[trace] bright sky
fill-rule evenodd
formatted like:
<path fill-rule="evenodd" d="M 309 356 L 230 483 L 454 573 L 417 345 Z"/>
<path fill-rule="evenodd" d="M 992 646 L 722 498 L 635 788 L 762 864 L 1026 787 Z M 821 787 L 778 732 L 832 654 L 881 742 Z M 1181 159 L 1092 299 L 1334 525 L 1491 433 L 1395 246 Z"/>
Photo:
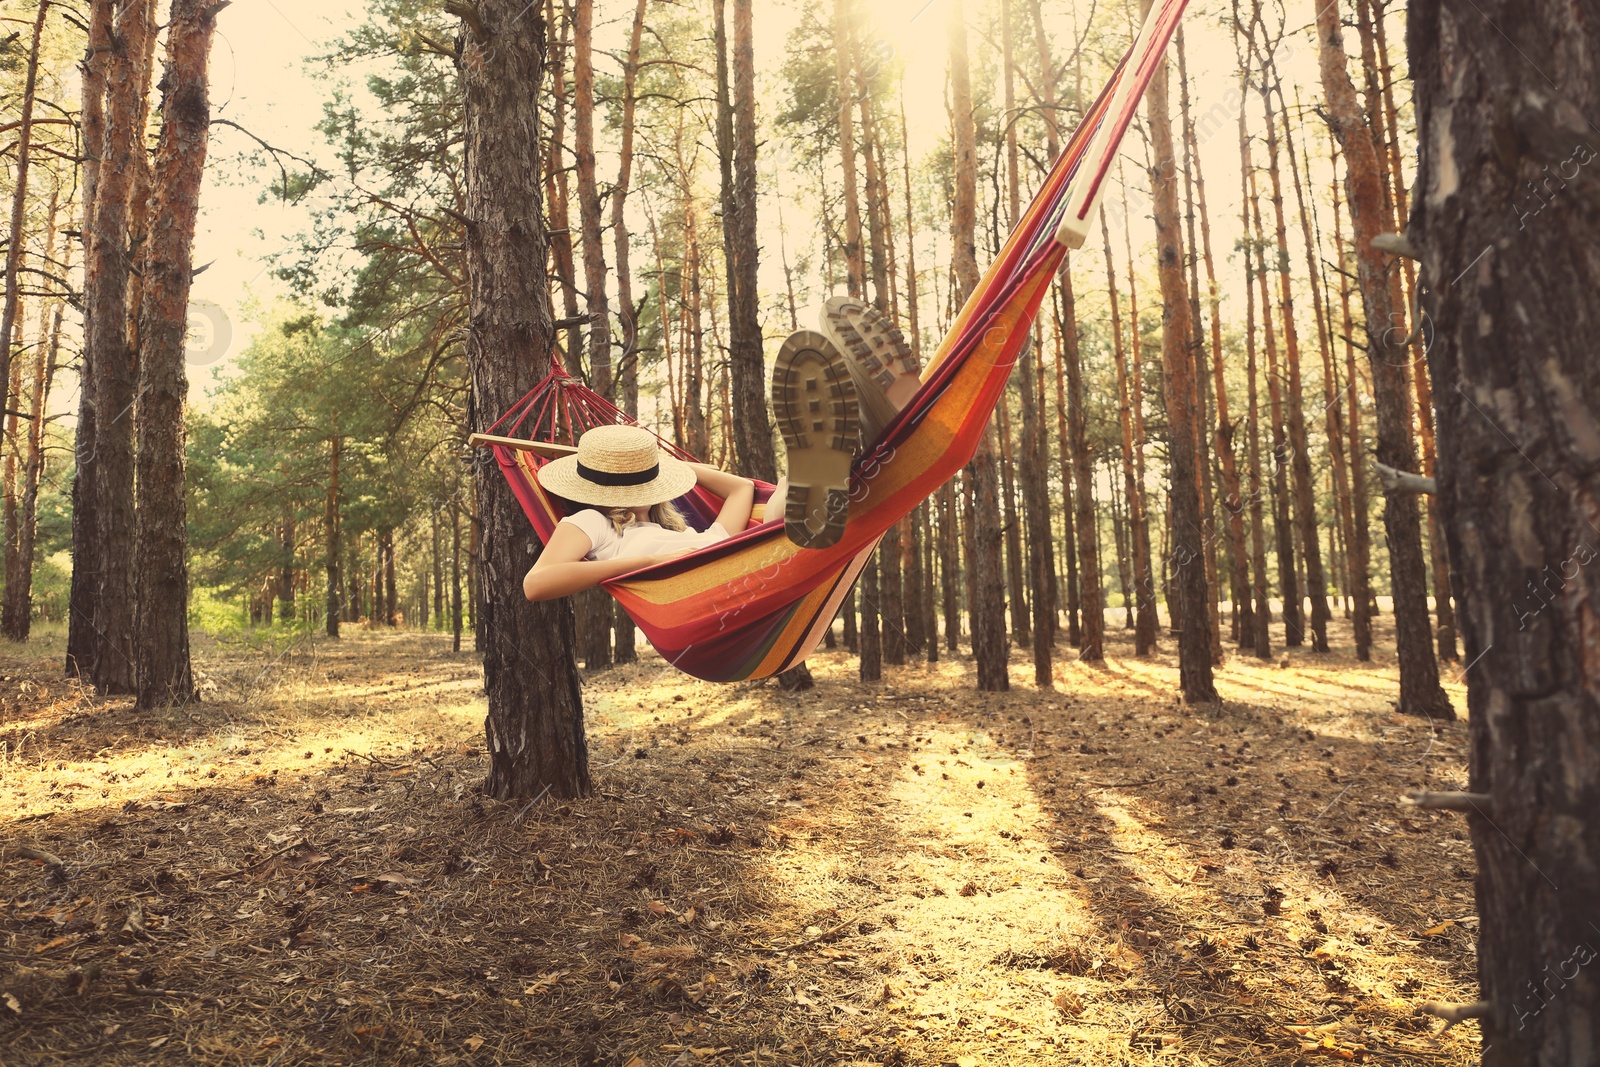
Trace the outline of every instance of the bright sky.
<path fill-rule="evenodd" d="M 357 0 L 238 0 L 221 15 L 213 65 L 213 115 L 242 124 L 268 142 L 298 154 L 327 160 L 327 150 L 312 125 L 319 119 L 329 83 L 306 76 L 303 59 L 358 22 L 364 6 Z M 268 274 L 270 255 L 287 247 L 307 220 L 303 208 L 256 200 L 273 173 L 239 175 L 229 163 L 250 142 L 236 130 L 214 126 L 210 175 L 203 193 L 195 261 L 213 265 L 196 279 L 193 299 L 218 304 L 231 322 L 232 343 L 214 356 L 214 365 L 225 368 L 249 342 L 251 306 L 282 294 L 284 288 Z M 1186 22 L 1195 111 L 1215 131 L 1203 137 L 1201 156 L 1212 212 L 1213 239 L 1222 272 L 1238 234 L 1239 166 L 1236 127 L 1238 99 L 1233 42 L 1218 23 L 1226 0 L 1206 0 L 1192 6 Z M 873 30 L 903 61 L 912 161 L 933 151 L 948 132 L 945 90 L 947 0 L 880 0 L 871 5 Z M 791 261 L 808 239 L 820 263 L 819 229 L 800 183 L 762 182 L 763 284 L 769 293 L 782 289 L 775 196 L 780 196 Z M 785 41 L 801 15 L 798 3 L 787 0 L 756 0 L 756 52 L 761 106 L 769 115 L 781 98 L 780 64 Z M 1308 104 L 1321 97 L 1310 34 L 1301 33 L 1287 41 L 1279 56 L 1292 106 L 1296 83 Z M 623 48 L 629 3 L 599 0 L 597 48 Z M 1078 9 L 1086 16 L 1091 6 L 1082 0 L 1046 0 L 1046 24 L 1063 49 L 1072 36 Z M 1103 290 L 1103 262 L 1094 248 L 1080 269 L 1079 298 L 1098 301 Z M 1297 131 L 1316 135 L 1311 147 L 1318 189 L 1326 195 L 1326 137 L 1314 117 Z M 976 69 L 983 44 L 979 3 L 968 0 L 969 48 Z M 1143 167 L 1144 145 L 1134 132 L 1123 147 L 1131 179 Z M 1149 237 L 1149 225 L 1137 203 L 1133 211 L 1135 255 Z M 208 366 L 190 366 L 194 401 L 212 383 Z M 1291 25 L 1301 29 L 1313 18 L 1310 4 L 1289 0 Z M 919 267 L 929 268 L 937 251 L 931 235 L 919 248 Z M 1298 270 L 1305 263 L 1294 234 L 1291 247 Z M 615 174 L 615 163 L 601 156 L 600 171 Z M 1118 0 L 1099 0 L 1101 19 Z M 769 333 L 781 332 L 788 323 L 768 323 Z M 1031 60 L 1032 40 L 1018 45 Z M 775 161 L 768 156 L 762 166 L 769 173 Z M 1178 104 L 1174 78 L 1173 114 Z"/>

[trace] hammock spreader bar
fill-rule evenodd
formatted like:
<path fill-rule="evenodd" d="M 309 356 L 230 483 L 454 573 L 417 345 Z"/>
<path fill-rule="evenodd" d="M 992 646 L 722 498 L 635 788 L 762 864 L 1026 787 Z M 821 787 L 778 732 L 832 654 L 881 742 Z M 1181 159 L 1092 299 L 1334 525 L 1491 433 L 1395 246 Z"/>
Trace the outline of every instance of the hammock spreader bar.
<path fill-rule="evenodd" d="M 786 539 L 781 514 L 696 552 L 603 583 L 670 664 L 712 682 L 770 677 L 802 661 L 815 648 L 862 567 L 887 531 L 971 461 L 1056 271 L 1070 248 L 1081 246 L 1120 141 L 1189 0 L 1161 0 L 1149 14 L 1136 40 L 1050 170 L 1043 184 L 927 366 L 919 392 L 852 466 L 849 519 L 839 543 L 824 549 L 801 549 Z M 550 373 L 492 426 L 489 433 L 571 442 L 592 425 L 633 421 L 553 362 Z M 572 505 L 543 491 L 537 473 L 548 456 L 501 440 L 486 440 L 540 538 L 547 539 Z M 678 502 L 692 526 L 709 525 L 721 503 L 698 487 Z M 663 448 L 680 459 L 693 458 L 657 434 Z M 765 502 L 773 487 L 758 482 L 757 502 Z"/>

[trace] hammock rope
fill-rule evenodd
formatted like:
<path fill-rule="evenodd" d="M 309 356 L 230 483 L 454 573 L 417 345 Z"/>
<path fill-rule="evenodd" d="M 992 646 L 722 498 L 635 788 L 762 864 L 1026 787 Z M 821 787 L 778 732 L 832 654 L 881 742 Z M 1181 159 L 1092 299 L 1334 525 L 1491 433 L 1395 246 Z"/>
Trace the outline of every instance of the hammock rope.
<path fill-rule="evenodd" d="M 1152 9 L 1134 43 L 1068 142 L 996 259 L 964 306 L 925 370 L 919 392 L 852 465 L 850 515 L 840 542 L 825 549 L 802 549 L 787 541 L 781 515 L 752 524 L 721 543 L 603 582 L 669 664 L 708 681 L 732 681 L 772 676 L 801 662 L 817 646 L 857 575 L 888 530 L 971 461 L 1046 293 L 1069 248 L 1081 247 L 1113 158 L 1189 0 L 1163 0 Z M 490 428 L 497 463 L 542 541 L 573 505 L 543 491 L 537 477 L 546 455 L 505 441 L 507 436 L 570 445 L 591 426 L 635 421 L 553 361 L 550 372 Z M 714 519 L 722 501 L 698 487 L 677 503 L 692 527 L 703 528 Z M 662 447 L 681 460 L 694 458 L 656 433 Z M 758 481 L 757 501 L 764 504 L 773 487 Z"/>

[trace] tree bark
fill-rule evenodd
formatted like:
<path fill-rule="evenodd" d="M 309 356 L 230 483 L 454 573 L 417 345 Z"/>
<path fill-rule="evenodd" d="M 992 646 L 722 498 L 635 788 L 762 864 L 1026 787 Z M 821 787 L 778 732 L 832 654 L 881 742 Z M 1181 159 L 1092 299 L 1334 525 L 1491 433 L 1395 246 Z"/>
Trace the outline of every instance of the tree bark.
<path fill-rule="evenodd" d="M 609 306 L 606 291 L 607 272 L 601 223 L 602 210 L 596 175 L 594 123 L 595 107 L 593 49 L 594 0 L 575 0 L 573 7 L 573 98 L 572 109 L 576 191 L 579 203 L 580 243 L 585 281 L 588 328 L 587 340 L 589 384 L 599 394 L 610 399 L 613 392 Z M 610 597 L 596 587 L 579 593 L 575 602 L 584 666 L 591 671 L 611 666 L 613 645 L 612 622 L 617 613 Z"/>
<path fill-rule="evenodd" d="M 11 432 L 12 450 L 6 457 L 7 496 L 6 533 L 6 583 L 0 615 L 0 633 L 15 641 L 26 641 L 31 627 L 31 589 L 38 487 L 43 468 L 42 429 L 52 383 L 57 367 L 63 301 L 41 298 L 37 323 L 38 336 L 30 381 L 26 434 Z M 56 261 L 60 200 L 58 189 L 50 198 L 43 249 L 46 263 Z M 68 239 L 63 263 L 70 261 L 71 243 Z M 20 388 L 13 396 L 12 404 L 21 406 Z"/>
<path fill-rule="evenodd" d="M 1268 283 L 1267 243 L 1260 208 L 1253 164 L 1248 174 L 1248 204 L 1252 217 L 1253 236 L 1259 256 L 1259 270 L 1256 276 L 1266 363 L 1265 371 L 1273 456 L 1271 489 L 1276 558 L 1287 647 L 1300 647 L 1304 642 L 1302 603 L 1296 561 L 1289 479 L 1289 470 L 1293 452 L 1284 417 L 1284 390 L 1279 368 L 1275 326 Z"/>
<path fill-rule="evenodd" d="M 1065 564 L 1065 606 L 1069 643 L 1074 649 L 1082 647 L 1080 582 L 1078 578 L 1073 483 L 1073 462 L 1068 421 L 1068 406 L 1066 388 L 1066 338 L 1068 327 L 1065 318 L 1063 290 L 1057 285 L 1052 296 L 1056 346 L 1054 371 L 1058 452 L 1059 457 L 1058 470 L 1062 492 L 1063 537 L 1062 548 Z"/>
<path fill-rule="evenodd" d="M 1078 555 L 1078 571 L 1082 617 L 1082 640 L 1079 659 L 1098 664 L 1104 660 L 1104 612 L 1094 496 L 1094 462 L 1087 431 L 1086 391 L 1076 318 L 1076 307 L 1071 275 L 1071 254 L 1063 258 L 1057 279 L 1064 310 L 1064 346 L 1068 401 L 1068 423 L 1075 485 L 1074 500 Z"/>
<path fill-rule="evenodd" d="M 538 186 L 541 115 L 538 107 L 545 22 L 515 0 L 477 0 L 471 20 L 463 20 L 459 66 L 465 101 L 466 248 L 470 291 L 470 324 L 467 343 L 472 428 L 481 432 L 548 372 L 553 333 L 546 262 L 547 246 Z M 591 790 L 570 606 L 564 601 L 530 603 L 521 595 L 520 580 L 538 554 L 534 532 L 489 456 L 480 450 L 473 470 L 481 533 L 475 563 L 480 575 L 475 621 L 488 703 L 485 731 L 491 766 L 483 789 L 495 798 L 582 795 Z"/>
<path fill-rule="evenodd" d="M 1132 556 L 1135 562 L 1134 595 L 1137 606 L 1135 617 L 1136 656 L 1147 656 L 1156 650 L 1157 626 L 1154 619 L 1154 590 L 1139 571 L 1137 561 L 1149 559 L 1148 530 L 1143 491 L 1137 472 L 1132 406 L 1127 361 L 1124 347 L 1113 256 L 1108 226 L 1103 212 L 1101 222 L 1104 242 L 1111 320 L 1112 344 L 1117 384 L 1118 420 L 1122 445 L 1122 470 Z"/>
<path fill-rule="evenodd" d="M 1356 253 L 1368 328 L 1368 348 L 1377 412 L 1377 461 L 1402 470 L 1416 470 L 1416 459 L 1410 432 L 1405 375 L 1407 352 L 1403 337 L 1380 325 L 1389 323 L 1394 310 L 1389 265 L 1371 242 L 1381 231 L 1383 219 L 1382 184 L 1372 132 L 1365 123 L 1347 67 L 1337 0 L 1333 1 L 1316 16 L 1321 43 L 1320 63 L 1331 123 L 1344 151 Z M 1396 709 L 1405 714 L 1454 719 L 1456 714 L 1440 685 L 1429 625 L 1417 499 L 1412 494 L 1388 493 L 1385 502 L 1385 526 L 1389 542 L 1401 688 Z"/>
<path fill-rule="evenodd" d="M 1335 246 L 1338 251 L 1342 335 L 1344 339 L 1345 371 L 1345 409 L 1347 414 L 1350 467 L 1350 494 L 1351 536 L 1349 541 L 1353 637 L 1357 661 L 1370 661 L 1372 605 L 1370 575 L 1369 510 L 1362 436 L 1360 426 L 1359 381 L 1355 352 L 1350 280 L 1342 233 L 1338 182 L 1335 176 L 1333 194 Z M 1330 146 L 1334 170 L 1337 175 L 1337 147 Z"/>
<path fill-rule="evenodd" d="M 1163 302 L 1163 384 L 1170 430 L 1172 551 L 1168 571 L 1173 574 L 1182 626 L 1179 636 L 1179 682 L 1186 703 L 1214 702 L 1218 699 L 1213 680 L 1210 629 L 1196 465 L 1197 424 L 1194 355 L 1190 306 L 1183 275 L 1175 158 L 1168 104 L 1167 66 L 1164 56 L 1158 63 L 1145 95 L 1154 160 L 1151 172 L 1159 273 Z M 1141 6 L 1147 16 L 1151 3 L 1147 0 Z"/>
<path fill-rule="evenodd" d="M 740 472 L 769 482 L 777 478 L 771 426 L 767 412 L 767 390 L 759 307 L 755 96 L 753 62 L 753 16 L 751 0 L 733 0 L 732 88 L 729 99 L 726 47 L 718 48 L 719 152 L 722 164 L 722 201 L 727 270 L 728 329 L 735 451 Z M 723 0 L 716 0 L 715 13 L 719 30 L 722 26 Z"/>
<path fill-rule="evenodd" d="M 26 251 L 25 214 L 28 196 L 28 178 L 31 160 L 31 141 L 40 49 L 44 25 L 50 4 L 48 0 L 40 0 L 33 24 L 25 73 L 16 146 L 16 161 L 12 169 L 13 189 L 8 240 L 5 259 L 3 304 L 0 308 L 0 413 L 11 408 L 12 340 L 20 309 L 19 271 Z"/>
<path fill-rule="evenodd" d="M 1593 350 L 1600 272 L 1593 116 L 1600 114 L 1600 31 L 1591 11 L 1545 1 L 1480 0 L 1477 10 L 1413 0 L 1407 28 L 1421 151 L 1408 235 L 1421 253 L 1435 335 L 1428 355 L 1438 407 L 1438 500 L 1460 591 L 1458 617 L 1465 644 L 1471 747 L 1468 790 L 1489 796 L 1466 815 L 1477 861 L 1478 965 L 1485 1067 L 1592 1062 L 1600 1042 L 1600 999 L 1594 971 L 1597 920 L 1592 874 L 1600 849 L 1594 752 L 1600 747 L 1600 694 L 1597 690 L 1597 516 L 1600 386 Z"/>
<path fill-rule="evenodd" d="M 92 597 L 93 650 L 91 680 L 101 693 L 135 692 L 135 594 L 131 561 L 134 554 L 134 407 L 137 355 L 130 343 L 127 317 L 130 270 L 129 225 L 131 184 L 137 167 L 135 156 L 144 151 L 143 107 L 138 96 L 145 80 L 142 65 L 147 53 L 146 38 L 154 32 L 152 1 L 135 0 L 123 12 L 113 36 L 106 80 L 105 138 L 85 265 L 85 365 L 95 382 L 94 449 L 84 460 L 98 469 L 93 476 L 96 561 L 90 564 L 98 586 Z"/>
<path fill-rule="evenodd" d="M 68 605 L 68 631 L 64 670 L 69 677 L 80 677 L 93 681 L 94 659 L 100 643 L 94 620 L 101 560 L 98 538 L 98 511 L 97 414 L 94 373 L 86 351 L 80 378 L 80 398 L 74 441 L 75 474 L 71 492 L 72 516 L 72 565 Z M 80 226 L 86 261 L 90 256 L 99 185 L 100 157 L 104 151 L 106 86 L 112 30 L 114 0 L 91 0 L 88 56 L 82 67 L 82 104 L 80 126 L 85 150 L 83 203 Z M 89 276 L 86 269 L 83 299 L 83 336 L 91 333 L 93 314 Z"/>
<path fill-rule="evenodd" d="M 188 590 L 185 473 L 187 379 L 184 360 L 195 229 L 208 144 L 209 119 L 208 70 L 217 10 L 211 0 L 172 0 L 166 45 L 167 62 L 162 81 L 161 129 L 152 178 L 141 297 L 137 464 L 138 498 L 135 555 L 137 618 L 138 705 L 144 707 L 189 702 L 194 696 L 187 627 Z"/>
<path fill-rule="evenodd" d="M 461 567 L 461 516 L 462 508 L 458 493 L 451 501 L 451 586 L 450 605 L 452 640 L 452 651 L 458 654 L 461 650 L 461 641 L 463 626 L 462 580 Z"/>
<path fill-rule="evenodd" d="M 295 556 L 297 545 L 297 534 L 296 519 L 292 509 L 285 504 L 279 523 L 280 552 L 277 584 L 278 618 L 281 623 L 290 624 L 295 620 Z M 380 553 L 388 542 L 386 534 L 380 544 Z"/>
<path fill-rule="evenodd" d="M 326 584 L 325 635 L 336 640 L 340 637 L 341 593 L 341 546 L 340 475 L 342 440 L 336 429 L 329 439 L 329 481 L 325 499 L 324 534 L 326 541 Z M 437 547 L 437 517 L 434 521 L 436 599 L 439 591 Z M 442 615 L 442 609 L 436 613 Z"/>
<path fill-rule="evenodd" d="M 1221 629 L 1215 509 L 1215 489 L 1212 465 L 1205 460 L 1212 433 L 1209 365 L 1214 360 L 1220 360 L 1219 344 L 1208 349 L 1202 323 L 1199 272 L 1200 255 L 1196 227 L 1196 183 L 1199 176 L 1200 162 L 1192 115 L 1184 33 L 1180 23 L 1175 40 L 1180 86 L 1180 107 L 1182 122 L 1185 233 L 1188 245 L 1187 252 L 1188 290 L 1196 366 L 1194 380 L 1196 399 L 1196 471 L 1199 484 L 1205 574 L 1208 592 L 1207 609 L 1210 620 L 1211 655 L 1214 666 L 1224 662 Z M 1220 333 L 1213 306 L 1212 336 L 1219 339 Z"/>
<path fill-rule="evenodd" d="M 1311 474 L 1309 444 L 1302 403 L 1303 388 L 1281 175 L 1278 121 L 1270 99 L 1277 72 L 1269 68 L 1263 70 L 1261 93 L 1267 123 L 1268 167 L 1274 213 L 1281 315 L 1283 320 L 1286 375 L 1284 413 L 1287 423 L 1295 520 L 1300 534 L 1301 554 L 1305 567 L 1307 594 L 1310 600 L 1312 649 L 1316 652 L 1328 652 L 1327 627 L 1330 615 L 1327 599 L 1327 585 L 1321 556 L 1320 529 Z"/>
<path fill-rule="evenodd" d="M 1001 550 L 1000 508 L 994 423 L 992 418 L 967 469 L 973 488 L 973 550 L 966 561 L 975 594 L 970 605 L 978 688 L 989 692 L 1009 689 L 1004 587 L 1005 579 Z M 947 24 L 955 153 L 954 160 L 955 201 L 951 227 L 956 302 L 964 301 L 980 281 L 975 249 L 976 197 L 975 127 L 963 0 L 951 0 Z"/>
<path fill-rule="evenodd" d="M 1131 244 L 1131 228 L 1124 227 L 1125 246 L 1128 263 L 1129 307 L 1129 401 L 1131 409 L 1132 444 L 1138 507 L 1129 504 L 1133 537 L 1134 567 L 1136 586 L 1136 647 L 1152 652 L 1157 648 L 1159 624 L 1149 522 L 1149 500 L 1145 490 L 1145 434 L 1143 374 L 1144 368 L 1142 326 L 1139 312 L 1137 283 Z M 1122 180 L 1124 218 L 1128 217 L 1127 206 L 1127 183 Z M 1083 536 L 1089 536 L 1091 531 L 1083 531 Z"/>

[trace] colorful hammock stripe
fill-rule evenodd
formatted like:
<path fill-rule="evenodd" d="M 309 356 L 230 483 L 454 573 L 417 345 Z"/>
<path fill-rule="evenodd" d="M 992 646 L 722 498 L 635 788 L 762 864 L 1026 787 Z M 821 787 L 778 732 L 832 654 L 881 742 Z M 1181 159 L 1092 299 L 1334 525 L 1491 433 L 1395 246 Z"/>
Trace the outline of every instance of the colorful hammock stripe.
<path fill-rule="evenodd" d="M 852 467 L 850 516 L 840 542 L 826 549 L 801 549 L 787 540 L 781 519 L 754 524 L 723 542 L 603 583 L 670 664 L 703 680 L 728 681 L 769 677 L 801 662 L 817 646 L 861 568 L 889 530 L 973 458 L 1046 293 L 1073 240 L 1073 226 L 1064 227 L 1070 206 L 1080 226 L 1089 220 L 1118 145 L 1188 1 L 1166 0 L 1152 10 L 1138 39 L 1069 141 L 993 264 L 972 293 L 924 373 L 921 390 Z M 592 424 L 629 420 L 557 367 L 494 426 L 525 427 L 545 440 L 575 437 Z M 539 455 L 496 445 L 496 458 L 541 538 L 547 538 L 569 505 L 543 491 L 538 482 Z M 678 503 L 701 529 L 717 512 L 718 500 L 698 489 Z M 664 440 L 663 447 L 683 459 L 689 456 Z M 1080 196 L 1079 174 L 1093 189 Z M 758 500 L 772 490 L 761 482 Z"/>

